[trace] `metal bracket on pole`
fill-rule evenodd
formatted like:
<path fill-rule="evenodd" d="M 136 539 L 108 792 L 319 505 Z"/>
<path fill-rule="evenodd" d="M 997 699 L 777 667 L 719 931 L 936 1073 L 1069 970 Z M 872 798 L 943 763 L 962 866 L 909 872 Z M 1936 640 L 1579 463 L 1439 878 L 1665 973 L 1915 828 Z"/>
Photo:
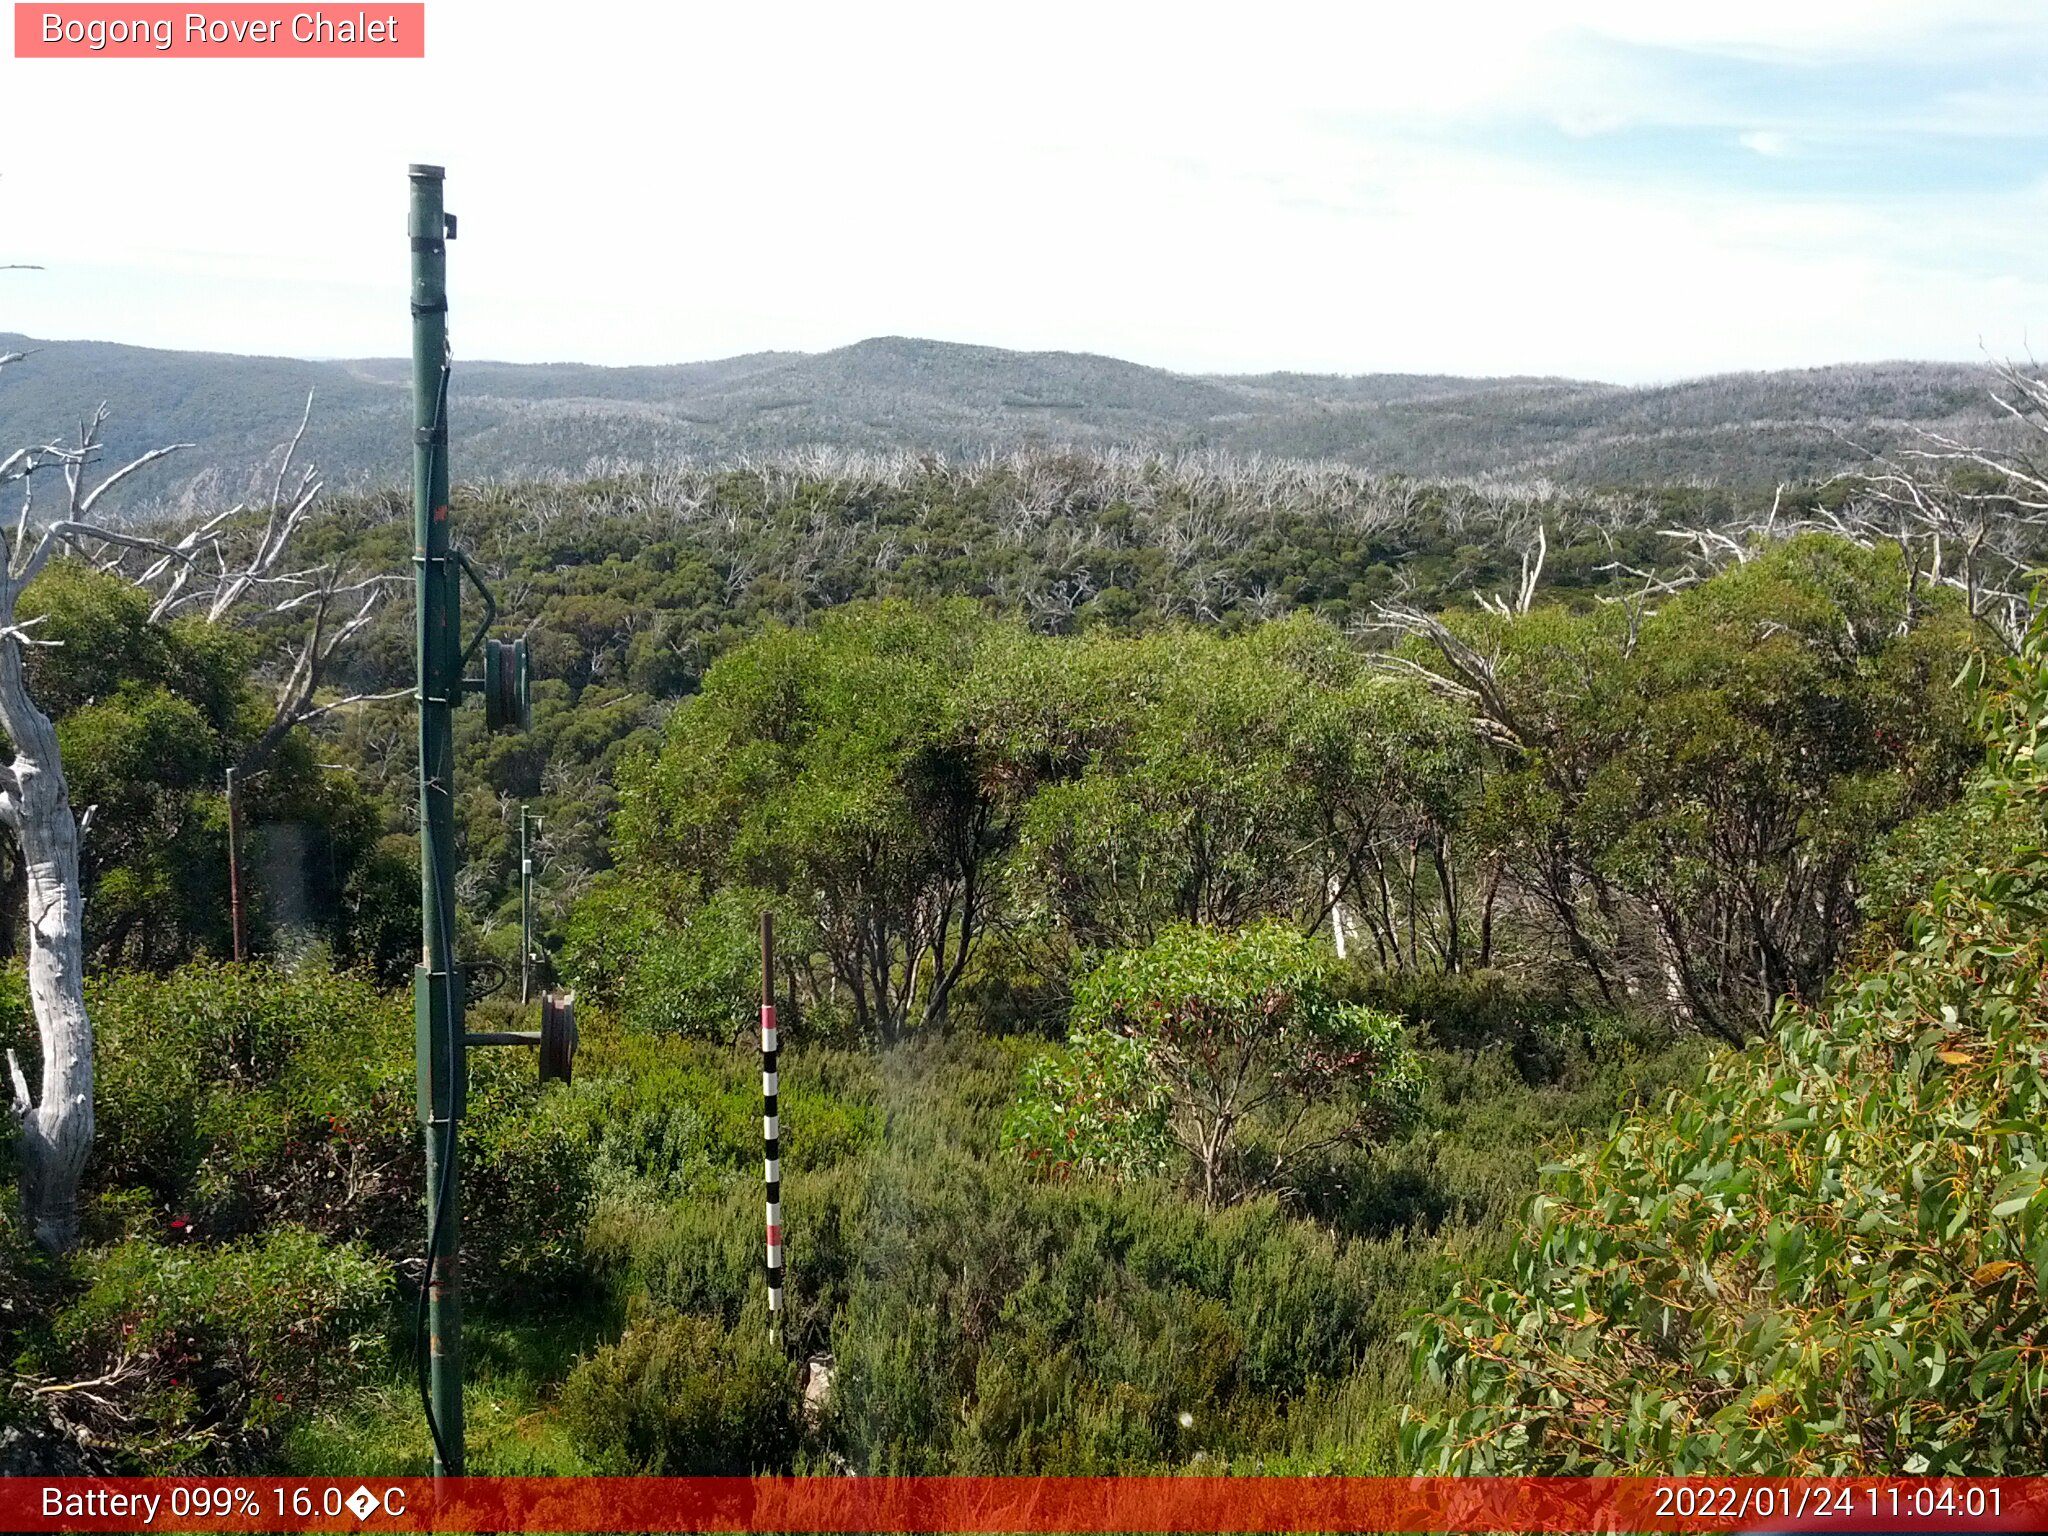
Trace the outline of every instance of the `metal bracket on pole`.
<path fill-rule="evenodd" d="M 450 552 L 461 573 L 469 579 L 484 603 L 485 611 L 476 632 L 463 648 L 459 665 L 465 672 L 469 663 L 483 643 L 497 613 L 497 606 L 493 595 L 474 564 L 459 547 L 453 547 Z M 445 423 L 443 429 L 445 442 Z"/>
<path fill-rule="evenodd" d="M 542 997 L 541 1028 L 533 1031 L 489 1031 L 464 1033 L 463 1042 L 466 1046 L 521 1046 L 539 1048 L 539 1079 L 544 1083 L 552 1081 L 571 1082 L 574 1055 L 578 1047 L 579 1039 L 575 1018 L 573 993 L 552 991 Z"/>

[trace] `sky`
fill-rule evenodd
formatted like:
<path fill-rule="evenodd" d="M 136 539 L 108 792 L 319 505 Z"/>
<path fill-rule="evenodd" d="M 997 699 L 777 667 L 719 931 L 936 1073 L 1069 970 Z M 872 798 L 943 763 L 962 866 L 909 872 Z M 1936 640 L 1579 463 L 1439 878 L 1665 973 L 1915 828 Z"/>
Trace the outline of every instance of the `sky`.
<path fill-rule="evenodd" d="M 397 356 L 407 351 L 406 164 L 442 163 L 461 235 L 450 248 L 451 330 L 458 359 L 662 363 L 910 335 L 1023 349 L 1097 352 L 1187 372 L 1542 374 L 1643 382 L 1725 371 L 1879 359 L 2020 357 L 2048 323 L 2048 7 L 2035 0 L 1615 0 L 1262 3 L 621 3 L 617 0 L 428 0 L 425 60 L 0 59 L 0 259 L 46 269 L 0 273 L 0 332 L 308 357 Z"/>

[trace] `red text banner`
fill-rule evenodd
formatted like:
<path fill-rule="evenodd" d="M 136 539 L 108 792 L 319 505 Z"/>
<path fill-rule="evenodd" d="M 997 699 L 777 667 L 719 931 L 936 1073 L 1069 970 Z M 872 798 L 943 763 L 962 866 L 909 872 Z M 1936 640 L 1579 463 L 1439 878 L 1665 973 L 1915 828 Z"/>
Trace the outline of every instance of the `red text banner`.
<path fill-rule="evenodd" d="M 35 4 L 14 4 L 14 51 L 16 58 L 423 58 L 425 54 L 425 5 L 419 2 L 327 7 L 245 3 L 186 6 L 157 4 Z"/>
<path fill-rule="evenodd" d="M 1126 1478 L 879 1478 L 347 1479 L 76 1479 L 0 1478 L 0 1528 L 10 1531 L 425 1532 L 1390 1532 L 1833 1532 L 2048 1531 L 2048 1479 L 1771 1479 L 1130 1477 Z"/>

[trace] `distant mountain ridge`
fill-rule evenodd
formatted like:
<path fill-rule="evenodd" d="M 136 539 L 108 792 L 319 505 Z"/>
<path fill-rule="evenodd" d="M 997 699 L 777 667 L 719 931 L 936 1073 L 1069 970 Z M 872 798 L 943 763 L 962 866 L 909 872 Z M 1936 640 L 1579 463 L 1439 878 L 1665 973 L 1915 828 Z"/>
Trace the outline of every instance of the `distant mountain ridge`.
<path fill-rule="evenodd" d="M 538 473 L 577 475 L 625 462 L 768 456 L 810 446 L 965 455 L 1035 446 L 1193 450 L 1341 460 L 1370 470 L 1418 475 L 1540 477 L 1573 484 L 1640 484 L 1690 480 L 1752 487 L 1826 474 L 1862 461 L 1862 449 L 1897 450 L 1923 429 L 1984 438 L 1999 427 L 1982 366 L 1904 361 L 1710 377 L 1646 388 L 1531 376 L 1482 380 L 1425 374 L 1190 376 L 1106 357 L 882 337 L 823 353 L 762 353 L 697 363 L 641 367 L 458 361 L 450 393 L 457 479 L 503 479 Z M 204 474 L 233 496 L 297 423 L 309 388 L 317 398 L 304 452 L 338 485 L 399 485 L 409 482 L 409 366 L 402 360 L 316 361 L 149 349 L 95 341 L 42 341 L 0 334 L 0 350 L 34 354 L 0 375 L 0 446 L 51 439 L 103 398 L 110 404 L 109 457 L 176 440 L 195 445 L 152 473 L 155 495 L 173 494 Z"/>

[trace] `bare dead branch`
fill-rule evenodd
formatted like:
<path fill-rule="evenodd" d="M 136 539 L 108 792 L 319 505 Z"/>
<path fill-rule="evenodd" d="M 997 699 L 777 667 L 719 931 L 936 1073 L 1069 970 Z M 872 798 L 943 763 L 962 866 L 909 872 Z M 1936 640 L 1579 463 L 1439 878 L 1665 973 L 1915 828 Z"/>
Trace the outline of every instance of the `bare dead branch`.
<path fill-rule="evenodd" d="M 336 711 L 368 703 L 382 702 L 413 697 L 415 692 L 411 687 L 380 692 L 359 693 L 307 708 L 298 715 L 298 722 L 303 723 Z"/>
<path fill-rule="evenodd" d="M 177 452 L 191 449 L 196 445 L 189 443 L 174 443 L 152 449 L 115 471 L 100 482 L 94 489 L 75 505 L 75 515 L 81 520 L 90 515 L 96 505 L 107 493 L 132 474 Z"/>

